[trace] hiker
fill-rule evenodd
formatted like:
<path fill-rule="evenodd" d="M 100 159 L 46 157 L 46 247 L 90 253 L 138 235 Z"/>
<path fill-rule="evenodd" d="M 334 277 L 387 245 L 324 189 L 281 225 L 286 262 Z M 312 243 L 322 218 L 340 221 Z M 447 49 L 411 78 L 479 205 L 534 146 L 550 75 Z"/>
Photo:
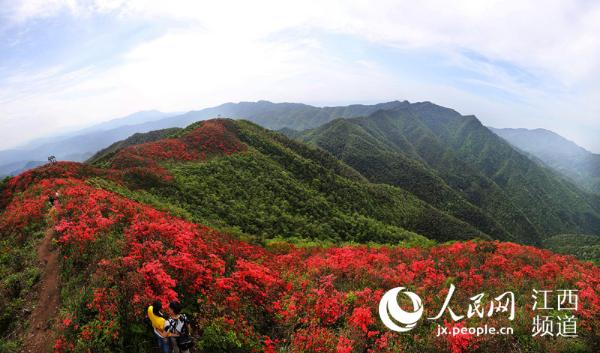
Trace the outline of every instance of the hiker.
<path fill-rule="evenodd" d="M 55 199 L 54 195 L 50 194 L 49 196 L 48 194 L 48 201 L 50 205 L 50 207 L 54 207 L 56 199 Z"/>
<path fill-rule="evenodd" d="M 170 327 L 170 322 L 167 320 L 165 318 L 161 311 L 162 309 L 162 304 L 160 301 L 156 301 L 152 305 L 148 307 L 147 312 L 148 317 L 151 321 L 154 332 L 161 353 L 170 353 L 169 341 L 169 337 L 173 334 L 169 333 Z"/>
<path fill-rule="evenodd" d="M 57 190 L 54 195 L 50 194 L 48 196 L 48 201 L 51 207 L 53 207 L 57 205 L 55 204 L 59 201 L 60 195 L 60 194 Z"/>
<path fill-rule="evenodd" d="M 169 319 L 170 325 L 170 331 L 177 336 L 170 336 L 171 344 L 173 348 L 173 353 L 189 353 L 190 349 L 193 345 L 193 341 L 191 338 L 191 326 L 186 315 L 181 313 L 182 305 L 178 302 L 174 301 L 168 304 L 174 315 Z"/>

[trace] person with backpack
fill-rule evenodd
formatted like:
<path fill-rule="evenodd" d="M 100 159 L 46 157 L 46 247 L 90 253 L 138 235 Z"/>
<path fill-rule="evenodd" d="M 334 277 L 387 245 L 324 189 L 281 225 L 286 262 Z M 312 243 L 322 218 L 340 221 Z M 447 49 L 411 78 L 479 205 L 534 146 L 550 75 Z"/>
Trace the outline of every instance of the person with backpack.
<path fill-rule="evenodd" d="M 51 207 L 53 207 L 57 206 L 57 205 L 60 200 L 60 192 L 56 191 L 54 195 L 53 194 L 49 194 L 48 197 L 48 202 Z"/>
<path fill-rule="evenodd" d="M 148 317 L 151 322 L 154 332 L 161 353 L 170 353 L 169 337 L 175 335 L 169 331 L 172 331 L 171 322 L 170 320 L 166 320 L 162 311 L 162 303 L 159 301 L 157 301 L 147 308 L 147 313 Z"/>
<path fill-rule="evenodd" d="M 50 206 L 50 207 L 54 207 L 55 205 L 56 197 L 55 199 L 54 195 L 50 194 L 48 196 L 48 202 Z"/>
<path fill-rule="evenodd" d="M 168 304 L 174 315 L 169 320 L 170 332 L 174 335 L 170 338 L 173 349 L 173 353 L 189 353 L 190 349 L 193 345 L 193 341 L 191 337 L 191 326 L 189 321 L 185 314 L 181 313 L 182 305 L 178 302 L 174 301 Z"/>

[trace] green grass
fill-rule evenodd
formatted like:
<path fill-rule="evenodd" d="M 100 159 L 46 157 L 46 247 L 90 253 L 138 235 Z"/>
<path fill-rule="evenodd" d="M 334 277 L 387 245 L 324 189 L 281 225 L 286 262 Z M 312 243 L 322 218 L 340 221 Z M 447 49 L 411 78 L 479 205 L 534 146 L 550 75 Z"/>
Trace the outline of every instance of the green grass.
<path fill-rule="evenodd" d="M 0 239 L 0 298 L 0 325 L 3 329 L 0 335 L 0 352 L 14 352 L 13 348 L 20 345 L 19 336 L 26 329 L 25 325 L 27 316 L 26 309 L 32 310 L 31 303 L 27 300 L 31 299 L 30 290 L 37 284 L 41 277 L 41 271 L 37 257 L 36 249 L 43 235 L 41 231 L 31 228 L 31 236 L 25 239 L 21 239 L 5 234 Z"/>

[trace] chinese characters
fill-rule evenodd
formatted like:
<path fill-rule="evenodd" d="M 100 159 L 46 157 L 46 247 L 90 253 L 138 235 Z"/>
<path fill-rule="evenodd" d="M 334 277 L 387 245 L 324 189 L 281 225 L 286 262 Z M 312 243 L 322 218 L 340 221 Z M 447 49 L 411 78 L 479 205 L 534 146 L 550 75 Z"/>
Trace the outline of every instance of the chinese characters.
<path fill-rule="evenodd" d="M 532 337 L 539 336 L 539 337 L 548 336 L 577 337 L 577 319 L 572 312 L 577 311 L 579 304 L 577 290 L 563 289 L 554 291 L 550 290 L 540 290 L 534 289 L 532 296 L 533 302 L 532 310 L 540 312 L 544 314 L 538 314 L 533 318 L 532 329 Z M 571 312 L 571 316 L 569 313 L 559 313 L 564 311 Z M 555 303 L 552 298 L 556 299 Z"/>

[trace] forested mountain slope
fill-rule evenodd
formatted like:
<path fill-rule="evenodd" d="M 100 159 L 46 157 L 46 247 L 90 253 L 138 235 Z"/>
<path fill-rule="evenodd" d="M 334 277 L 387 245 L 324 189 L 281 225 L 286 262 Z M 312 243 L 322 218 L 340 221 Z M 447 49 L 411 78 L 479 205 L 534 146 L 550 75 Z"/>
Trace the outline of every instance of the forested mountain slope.
<path fill-rule="evenodd" d="M 600 229 L 600 217 L 597 200 L 531 160 L 490 131 L 473 116 L 462 116 L 455 111 L 428 103 L 416 103 L 377 112 L 365 117 L 334 121 L 318 128 L 299 134 L 296 138 L 322 147 L 358 171 L 372 181 L 400 186 L 439 208 L 497 237 L 512 237 L 521 241 L 535 243 L 548 236 L 563 233 L 597 233 Z"/>
<path fill-rule="evenodd" d="M 250 122 L 221 119 L 197 123 L 166 138 L 152 142 L 137 144 L 96 156 L 94 165 L 130 171 L 133 184 L 143 187 L 147 193 L 167 204 L 176 205 L 198 221 L 220 227 L 232 227 L 244 233 L 267 238 L 275 236 L 324 239 L 339 241 L 361 241 L 396 242 L 420 235 L 437 240 L 460 239 L 475 237 L 489 237 L 486 233 L 428 204 L 401 188 L 368 182 L 363 176 L 326 152 L 289 139 L 280 134 L 266 130 Z M 195 146 L 207 146 L 202 155 L 188 152 Z M 215 152 L 219 152 L 218 158 L 212 158 Z M 223 148 L 227 153 L 219 153 Z"/>
<path fill-rule="evenodd" d="M 543 129 L 501 129 L 489 128 L 495 133 L 507 141 L 512 145 L 542 161 L 545 164 L 574 181 L 578 185 L 585 190 L 600 195 L 600 155 L 590 152 L 561 136 L 551 131 Z"/>

